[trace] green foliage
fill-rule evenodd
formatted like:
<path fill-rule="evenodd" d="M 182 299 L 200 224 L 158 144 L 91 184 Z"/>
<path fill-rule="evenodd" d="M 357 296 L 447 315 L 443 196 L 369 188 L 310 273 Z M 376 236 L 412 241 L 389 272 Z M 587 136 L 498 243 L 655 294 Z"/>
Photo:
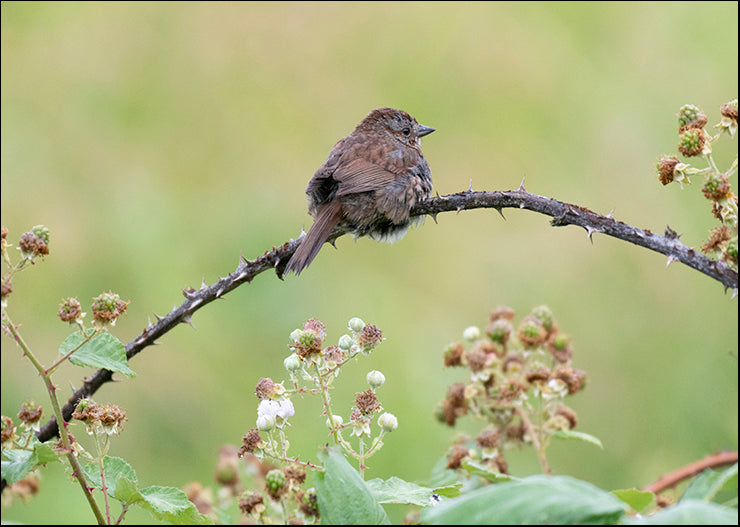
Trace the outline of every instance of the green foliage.
<path fill-rule="evenodd" d="M 610 493 L 599 489 L 589 483 L 566 476 L 549 476 L 535 475 L 515 481 L 504 482 L 478 489 L 453 499 L 447 500 L 433 507 L 428 507 L 421 512 L 422 522 L 430 524 L 480 525 L 485 524 L 611 524 L 616 522 L 625 514 L 625 505 Z"/>
<path fill-rule="evenodd" d="M 87 338 L 79 332 L 71 333 L 60 346 L 59 352 L 64 355 L 79 347 L 70 358 L 71 363 L 78 366 L 87 366 L 97 368 L 103 368 L 121 373 L 129 377 L 135 377 L 135 372 L 128 366 L 124 346 L 116 337 L 106 332 L 100 333 L 85 341 L 89 337 L 93 335 L 94 329 L 87 329 Z"/>
<path fill-rule="evenodd" d="M 372 491 L 354 468 L 350 465 L 342 454 L 332 448 L 319 454 L 325 471 L 317 473 L 315 484 L 318 494 L 318 501 L 323 524 L 350 525 L 378 525 L 391 523 L 386 513 L 374 496 Z"/>
<path fill-rule="evenodd" d="M 2 460 L 2 478 L 10 484 L 22 479 L 32 470 L 39 466 L 59 460 L 57 454 L 53 451 L 50 443 L 41 443 L 33 437 L 32 442 L 32 449 L 3 449 L 3 455 L 8 460 Z"/>
<path fill-rule="evenodd" d="M 698 500 L 691 499 L 661 510 L 651 517 L 632 518 L 624 521 L 624 525 L 738 525 L 738 510 Z"/>

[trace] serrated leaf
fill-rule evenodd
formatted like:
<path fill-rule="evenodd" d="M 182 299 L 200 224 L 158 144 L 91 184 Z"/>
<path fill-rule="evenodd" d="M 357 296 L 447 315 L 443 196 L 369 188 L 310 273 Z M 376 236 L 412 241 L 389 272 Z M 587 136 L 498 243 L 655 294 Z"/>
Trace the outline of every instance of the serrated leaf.
<path fill-rule="evenodd" d="M 138 491 L 142 499 L 141 501 L 137 501 L 136 504 L 150 511 L 156 518 L 173 524 L 182 525 L 190 525 L 194 524 L 201 525 L 213 523 L 208 517 L 199 513 L 194 504 L 190 501 L 182 490 L 173 487 L 151 486 Z"/>
<path fill-rule="evenodd" d="M 80 346 L 71 356 L 69 360 L 73 365 L 107 369 L 109 370 L 119 372 L 129 377 L 135 377 L 135 372 L 129 368 L 126 357 L 124 345 L 115 337 L 107 332 L 100 333 L 82 345 L 84 338 L 80 332 L 75 332 L 68 336 L 60 346 L 59 351 L 63 356 Z"/>
<path fill-rule="evenodd" d="M 488 524 L 614 524 L 624 516 L 626 505 L 611 494 L 588 483 L 568 476 L 547 476 L 537 475 L 518 480 L 490 485 L 442 502 L 435 506 L 422 509 L 421 514 L 422 523 L 475 525 Z"/>
<path fill-rule="evenodd" d="M 130 504 L 134 504 L 144 498 L 141 495 L 138 491 L 136 482 L 128 479 L 126 476 L 120 476 L 115 487 L 114 498 L 124 503 Z"/>
<path fill-rule="evenodd" d="M 660 510 L 651 516 L 627 520 L 622 523 L 630 525 L 738 525 L 738 509 L 727 507 L 701 500 L 689 499 L 677 504 Z"/>
<path fill-rule="evenodd" d="M 719 471 L 708 469 L 703 472 L 694 478 L 689 486 L 681 497 L 681 501 L 688 499 L 692 499 L 712 501 L 718 493 L 724 490 L 730 490 L 737 489 L 738 481 L 738 464 L 734 464 L 726 469 Z"/>
<path fill-rule="evenodd" d="M 34 445 L 33 450 L 11 449 L 3 450 L 3 454 L 9 459 L 1 461 L 1 476 L 9 485 L 22 479 L 32 470 L 38 466 L 57 461 L 58 457 L 49 444 L 41 443 L 34 437 L 32 441 Z"/>
<path fill-rule="evenodd" d="M 469 474 L 479 476 L 493 483 L 499 482 L 510 481 L 516 479 L 515 477 L 495 471 L 488 467 L 477 462 L 468 459 L 462 462 L 462 468 L 468 472 Z"/>
<path fill-rule="evenodd" d="M 392 477 L 388 480 L 376 479 L 370 480 L 366 482 L 367 485 L 378 503 L 397 503 L 412 504 L 424 506 L 429 504 L 431 496 L 435 492 L 433 489 L 408 482 L 396 477 Z"/>
<path fill-rule="evenodd" d="M 564 439 L 577 439 L 589 443 L 593 444 L 597 446 L 603 450 L 603 446 L 600 440 L 596 437 L 592 435 L 586 433 L 570 430 L 568 431 L 558 431 L 553 434 L 553 437 Z"/>
<path fill-rule="evenodd" d="M 649 505 L 653 500 L 655 496 L 652 492 L 642 491 L 638 489 L 620 489 L 612 491 L 613 494 L 626 503 L 635 511 L 639 512 Z"/>
<path fill-rule="evenodd" d="M 365 524 L 371 525 L 390 524 L 390 520 L 381 505 L 377 502 L 369 488 L 357 472 L 337 450 L 330 450 L 318 453 L 325 470 L 316 474 L 315 485 L 322 524 L 352 525 Z"/>
<path fill-rule="evenodd" d="M 1 471 L 2 477 L 9 485 L 24 478 L 36 465 L 33 452 L 28 450 L 12 449 L 3 450 L 3 453 L 8 459 L 1 462 Z"/>
<path fill-rule="evenodd" d="M 103 459 L 103 467 L 105 475 L 107 494 L 117 499 L 116 490 L 119 478 L 124 477 L 129 481 L 134 483 L 138 480 L 135 471 L 127 462 L 120 458 L 106 455 Z M 98 488 L 102 488 L 102 480 L 100 472 L 99 465 L 92 463 L 84 466 L 83 469 L 88 479 L 89 483 Z"/>

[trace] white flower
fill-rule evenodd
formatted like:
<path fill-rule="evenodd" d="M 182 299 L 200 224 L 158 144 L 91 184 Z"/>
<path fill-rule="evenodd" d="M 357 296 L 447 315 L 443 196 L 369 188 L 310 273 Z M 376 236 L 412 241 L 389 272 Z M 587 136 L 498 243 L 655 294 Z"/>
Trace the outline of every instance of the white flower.
<path fill-rule="evenodd" d="M 274 419 L 276 426 L 281 427 L 287 419 L 295 414 L 295 410 L 293 404 L 289 399 L 285 398 L 280 400 L 263 400 L 259 403 L 257 411 L 258 413 L 258 420 L 262 417 L 268 417 Z"/>

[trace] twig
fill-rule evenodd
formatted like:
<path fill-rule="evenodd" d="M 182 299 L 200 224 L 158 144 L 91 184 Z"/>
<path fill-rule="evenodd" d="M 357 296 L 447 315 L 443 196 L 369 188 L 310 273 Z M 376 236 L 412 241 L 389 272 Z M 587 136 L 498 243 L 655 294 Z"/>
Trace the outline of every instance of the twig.
<path fill-rule="evenodd" d="M 468 191 L 429 199 L 417 205 L 411 212 L 411 216 L 430 215 L 434 217 L 440 212 L 457 211 L 481 208 L 492 208 L 500 211 L 505 208 L 514 208 L 530 210 L 553 217 L 552 226 L 576 225 L 584 227 L 590 240 L 594 233 L 602 233 L 641 246 L 668 256 L 669 260 L 679 261 L 717 280 L 736 294 L 738 286 L 738 274 L 722 262 L 716 261 L 681 243 L 677 237 L 660 235 L 628 225 L 609 216 L 602 216 L 585 208 L 529 193 L 521 187 L 512 191 Z M 211 285 L 202 284 L 199 289 L 187 288 L 183 291 L 186 300 L 164 317 L 156 316 L 156 323 L 150 323 L 140 335 L 126 345 L 126 355 L 129 360 L 180 323 L 191 324 L 192 315 L 206 305 L 245 283 L 250 283 L 258 274 L 273 268 L 281 279 L 286 264 L 299 245 L 302 236 L 269 250 L 254 260 L 242 258 L 235 271 Z M 75 391 L 62 410 L 65 419 L 69 420 L 78 401 L 93 394 L 104 384 L 112 380 L 112 371 L 101 369 L 83 383 L 82 387 Z M 47 441 L 58 434 L 56 421 L 52 419 L 43 426 L 37 435 L 41 442 Z"/>
<path fill-rule="evenodd" d="M 713 468 L 738 463 L 738 452 L 722 452 L 691 463 L 659 478 L 659 479 L 643 488 L 644 491 L 651 492 L 658 494 L 677 485 L 682 481 L 690 478 L 702 472 L 708 468 Z"/>

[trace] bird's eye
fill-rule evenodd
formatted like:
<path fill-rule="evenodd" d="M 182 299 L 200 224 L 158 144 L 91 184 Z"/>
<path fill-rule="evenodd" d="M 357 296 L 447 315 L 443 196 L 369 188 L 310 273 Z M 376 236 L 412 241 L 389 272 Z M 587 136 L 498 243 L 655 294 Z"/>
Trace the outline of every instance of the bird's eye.
<path fill-rule="evenodd" d="M 410 133 L 410 129 L 407 127 L 402 130 L 403 135 L 408 136 Z"/>

